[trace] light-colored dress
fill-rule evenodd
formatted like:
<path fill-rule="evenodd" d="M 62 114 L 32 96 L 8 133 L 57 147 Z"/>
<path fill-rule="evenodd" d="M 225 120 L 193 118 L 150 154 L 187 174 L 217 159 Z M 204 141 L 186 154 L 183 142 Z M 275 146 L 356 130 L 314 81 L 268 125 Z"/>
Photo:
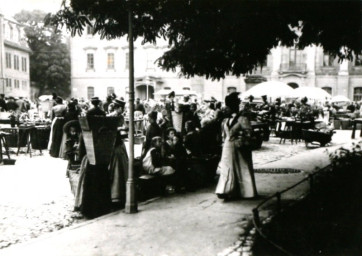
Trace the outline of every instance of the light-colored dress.
<path fill-rule="evenodd" d="M 246 117 L 241 116 L 239 117 L 235 117 L 235 120 L 228 119 L 224 119 L 222 126 L 223 138 L 224 142 L 222 151 L 222 155 L 219 163 L 217 171 L 220 175 L 215 193 L 221 195 L 226 195 L 235 197 L 250 198 L 257 196 L 257 192 L 255 182 L 252 159 L 252 151 L 248 148 L 240 148 L 240 138 L 238 139 L 241 131 L 251 129 L 250 123 Z"/>

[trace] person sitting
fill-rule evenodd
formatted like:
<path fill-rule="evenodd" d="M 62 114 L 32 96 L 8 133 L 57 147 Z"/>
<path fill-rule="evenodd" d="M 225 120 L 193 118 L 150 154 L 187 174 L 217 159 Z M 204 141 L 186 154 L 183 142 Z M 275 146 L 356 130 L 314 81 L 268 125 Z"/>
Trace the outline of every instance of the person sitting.
<path fill-rule="evenodd" d="M 165 162 L 163 157 L 162 156 L 162 138 L 158 136 L 154 137 L 153 136 L 151 143 L 151 147 L 147 152 L 145 156 L 142 161 L 142 165 L 144 170 L 145 171 L 149 174 L 153 175 L 166 176 L 171 175 L 175 173 L 175 169 L 174 169 L 170 166 L 165 165 Z"/>
<path fill-rule="evenodd" d="M 143 158 L 151 147 L 151 142 L 154 137 L 158 136 L 162 136 L 162 131 L 160 127 L 158 126 L 157 121 L 157 112 L 150 112 L 148 115 L 149 126 L 148 127 L 146 133 L 146 138 L 143 149 L 142 158 Z"/>
<path fill-rule="evenodd" d="M 102 110 L 99 105 L 100 105 L 101 100 L 97 97 L 92 97 L 91 100 L 91 104 L 94 106 L 86 112 L 86 115 L 89 116 L 106 116 L 106 115 L 105 111 Z"/>

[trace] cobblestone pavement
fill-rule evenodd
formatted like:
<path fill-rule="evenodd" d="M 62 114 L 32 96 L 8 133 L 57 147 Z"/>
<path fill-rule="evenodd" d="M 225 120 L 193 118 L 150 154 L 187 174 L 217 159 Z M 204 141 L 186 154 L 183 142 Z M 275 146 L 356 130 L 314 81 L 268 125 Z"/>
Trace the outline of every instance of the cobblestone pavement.
<path fill-rule="evenodd" d="M 0 166 L 0 234 L 2 234 L 0 240 L 0 249 L 10 246 L 13 244 L 27 241 L 40 235 L 64 228 L 75 224 L 84 221 L 81 217 L 73 212 L 73 201 L 74 197 L 71 193 L 68 179 L 65 177 L 66 161 L 59 159 L 52 158 L 46 153 L 43 155 L 36 155 L 31 158 L 23 153 L 19 157 L 11 156 L 17 159 L 16 164 L 11 166 Z M 260 165 L 294 155 L 307 150 L 304 143 L 292 144 L 289 141 L 284 144 L 279 144 L 279 139 L 271 137 L 269 142 L 263 142 L 263 147 L 253 153 L 254 164 L 256 168 Z"/>

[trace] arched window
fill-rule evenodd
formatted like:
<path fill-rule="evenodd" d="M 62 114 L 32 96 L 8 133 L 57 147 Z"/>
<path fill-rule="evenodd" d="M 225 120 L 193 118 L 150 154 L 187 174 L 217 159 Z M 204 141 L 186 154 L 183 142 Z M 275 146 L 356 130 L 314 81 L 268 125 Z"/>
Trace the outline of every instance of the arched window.
<path fill-rule="evenodd" d="M 356 87 L 355 89 L 354 87 L 354 92 L 353 99 L 354 101 L 358 101 L 362 100 L 362 87 Z"/>
<path fill-rule="evenodd" d="M 89 101 L 93 96 L 94 98 L 94 87 L 87 87 L 87 97 Z"/>
<path fill-rule="evenodd" d="M 332 88 L 327 86 L 326 87 L 322 87 L 322 89 L 329 93 L 331 96 L 332 94 Z"/>

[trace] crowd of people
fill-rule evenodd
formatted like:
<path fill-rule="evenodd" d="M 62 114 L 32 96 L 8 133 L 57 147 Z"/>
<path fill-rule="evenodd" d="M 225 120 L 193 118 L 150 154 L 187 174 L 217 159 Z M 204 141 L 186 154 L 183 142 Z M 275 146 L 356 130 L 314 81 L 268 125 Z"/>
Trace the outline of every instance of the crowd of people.
<path fill-rule="evenodd" d="M 253 170 L 251 139 L 253 132 L 252 121 L 266 123 L 271 129 L 278 119 L 288 118 L 304 121 L 324 120 L 327 127 L 331 118 L 340 110 L 340 106 L 326 102 L 322 103 L 317 102 L 309 103 L 307 98 L 287 101 L 278 98 L 269 103 L 267 95 L 262 96 L 262 101 L 256 101 L 251 95 L 246 102 L 242 102 L 239 93 L 235 92 L 228 94 L 223 103 L 212 97 L 208 100 L 200 101 L 187 95 L 183 97 L 176 97 L 173 91 L 162 101 L 142 101 L 137 97 L 134 109 L 136 135 L 144 138 L 141 156 L 137 159 L 138 164 L 137 175 L 146 174 L 166 179 L 164 185 L 170 186 L 178 192 L 192 191 L 214 180 L 216 173 L 219 177 L 215 192 L 219 198 L 227 200 L 235 198 L 253 198 L 257 196 L 257 190 Z M 94 96 L 88 101 L 73 98 L 66 101 L 54 93 L 48 111 L 42 115 L 34 115 L 51 119 L 51 131 L 48 148 L 51 156 L 68 160 L 67 176 L 72 168 L 78 169 L 80 176 L 79 183 L 75 192 L 75 209 L 81 212 L 88 217 L 95 217 L 108 212 L 113 207 L 123 207 L 125 203 L 126 184 L 128 173 L 128 156 L 124 141 L 128 136 L 128 106 L 124 99 L 113 94 L 108 96 L 104 101 Z M 107 164 L 90 164 L 87 153 L 79 117 L 89 118 L 101 123 L 107 118 L 114 118 L 117 123 L 117 135 L 113 145 L 110 160 Z M 3 112 L 8 110 L 27 113 L 35 108 L 38 113 L 42 111 L 39 104 L 32 104 L 29 100 L 10 97 L 5 101 L 4 95 L 0 95 L 0 107 Z M 351 103 L 343 107 L 355 117 L 359 117 L 361 109 L 359 103 Z"/>

